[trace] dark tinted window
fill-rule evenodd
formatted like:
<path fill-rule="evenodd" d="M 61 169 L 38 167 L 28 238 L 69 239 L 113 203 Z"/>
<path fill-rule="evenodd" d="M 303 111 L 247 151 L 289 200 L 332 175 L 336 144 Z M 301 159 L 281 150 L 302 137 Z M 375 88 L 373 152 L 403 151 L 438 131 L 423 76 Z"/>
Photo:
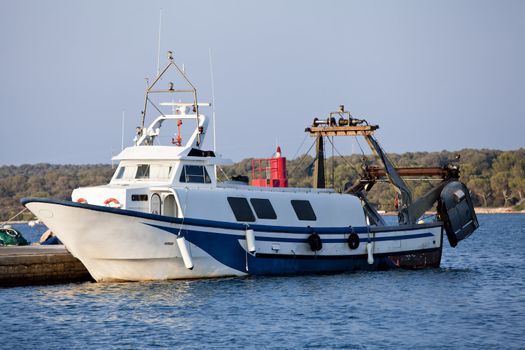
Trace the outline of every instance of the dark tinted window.
<path fill-rule="evenodd" d="M 134 201 L 148 201 L 148 195 L 146 194 L 134 194 L 131 196 L 131 200 Z"/>
<path fill-rule="evenodd" d="M 138 166 L 135 178 L 137 179 L 148 178 L 149 178 L 149 172 L 150 168 L 149 164 L 141 164 L 143 165 L 138 165 Z"/>
<path fill-rule="evenodd" d="M 267 199 L 263 199 L 252 198 L 250 201 L 254 209 L 256 214 L 259 219 L 276 219 L 277 217 L 275 212 L 269 200 Z"/>
<path fill-rule="evenodd" d="M 118 173 L 116 177 L 116 179 L 121 179 L 123 176 L 126 168 L 122 166 L 121 168 L 120 166 Z"/>
<path fill-rule="evenodd" d="M 237 221 L 254 222 L 255 218 L 253 213 L 246 198 L 236 197 L 228 197 L 227 199 L 230 206 L 234 214 Z"/>
<path fill-rule="evenodd" d="M 204 166 L 190 165 L 184 165 L 182 171 L 181 170 L 180 182 L 187 183 L 211 183 L 211 180 L 205 167 Z"/>
<path fill-rule="evenodd" d="M 314 221 L 316 220 L 316 216 L 310 203 L 306 200 L 292 200 L 291 203 L 296 214 L 299 220 L 303 220 Z"/>

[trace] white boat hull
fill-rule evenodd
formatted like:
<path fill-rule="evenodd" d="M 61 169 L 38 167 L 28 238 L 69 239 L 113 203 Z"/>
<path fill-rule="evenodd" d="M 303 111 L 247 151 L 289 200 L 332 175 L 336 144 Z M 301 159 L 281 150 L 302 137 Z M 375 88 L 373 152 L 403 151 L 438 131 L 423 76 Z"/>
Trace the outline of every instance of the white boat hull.
<path fill-rule="evenodd" d="M 82 262 L 96 281 L 136 281 L 197 278 L 231 276 L 239 276 L 245 274 L 234 270 L 219 263 L 193 244 L 190 248 L 195 267 L 189 271 L 185 266 L 176 243 L 177 236 L 144 224 L 152 223 L 156 221 L 125 215 L 116 215 L 109 212 L 89 210 L 81 208 L 49 203 L 36 202 L 27 204 L 28 208 L 54 232 L 72 254 Z"/>
<path fill-rule="evenodd" d="M 23 203 L 56 234 L 74 256 L 81 260 L 96 281 L 134 281 L 203 278 L 229 276 L 279 274 L 323 273 L 365 269 L 376 269 L 398 266 L 412 268 L 440 266 L 443 230 L 439 224 L 429 225 L 416 225 L 410 228 L 394 227 L 387 228 L 357 227 L 310 228 L 251 225 L 250 229 L 254 231 L 256 252 L 252 254 L 246 250 L 245 224 L 211 221 L 199 219 L 181 219 L 124 210 L 71 202 L 40 199 L 24 199 Z M 185 237 L 194 268 L 186 268 L 176 241 L 177 237 Z M 313 251 L 306 240 L 314 231 L 322 238 L 323 246 L 319 251 Z M 349 249 L 348 238 L 351 233 L 357 233 L 361 244 L 355 249 Z M 366 250 L 368 241 L 371 254 Z"/>

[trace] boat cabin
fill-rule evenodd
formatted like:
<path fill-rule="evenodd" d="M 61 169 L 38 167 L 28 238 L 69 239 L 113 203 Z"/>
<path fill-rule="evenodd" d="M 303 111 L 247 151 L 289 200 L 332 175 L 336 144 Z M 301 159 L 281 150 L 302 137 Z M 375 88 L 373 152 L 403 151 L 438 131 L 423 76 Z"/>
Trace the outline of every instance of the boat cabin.
<path fill-rule="evenodd" d="M 344 226 L 365 224 L 365 216 L 359 199 L 354 196 L 337 193 L 331 189 L 288 188 L 286 176 L 286 158 L 282 157 L 279 148 L 273 158 L 260 160 L 253 164 L 252 183 L 244 181 L 217 182 L 217 166 L 231 164 L 231 160 L 218 157 L 214 152 L 203 150 L 203 143 L 206 136 L 209 122 L 206 116 L 200 113 L 199 108 L 209 106 L 209 103 L 197 103 L 197 91 L 173 61 L 168 66 L 147 89 L 141 126 L 137 128 L 133 146 L 126 148 L 114 158 L 119 164 L 109 184 L 101 186 L 74 189 L 72 196 L 72 201 L 136 211 L 169 217 L 201 218 L 207 220 L 236 223 L 295 226 Z M 162 75 L 173 65 L 191 88 L 175 90 L 173 82 L 166 91 L 156 87 Z M 191 102 L 162 102 L 155 106 L 150 97 L 154 93 L 190 93 L 194 96 Z M 161 134 L 167 124 L 176 126 L 176 132 L 169 145 L 161 144 Z M 162 112 L 145 128 L 146 106 L 153 104 L 156 111 Z M 182 137 L 182 126 L 195 126 L 187 138 Z"/>

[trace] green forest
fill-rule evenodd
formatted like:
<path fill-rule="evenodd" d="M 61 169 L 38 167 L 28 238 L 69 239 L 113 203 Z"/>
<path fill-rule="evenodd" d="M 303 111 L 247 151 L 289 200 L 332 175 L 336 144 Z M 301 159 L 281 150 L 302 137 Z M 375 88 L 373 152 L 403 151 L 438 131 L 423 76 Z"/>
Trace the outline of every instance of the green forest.
<path fill-rule="evenodd" d="M 513 206 L 518 210 L 523 210 L 525 206 L 525 149 L 510 151 L 465 149 L 457 152 L 411 152 L 400 154 L 391 153 L 388 155 L 396 166 L 404 167 L 411 166 L 443 166 L 460 154 L 461 180 L 469 187 L 475 205 L 481 207 L 508 207 Z M 0 220 L 7 220 L 22 210 L 23 206 L 18 202 L 22 197 L 45 197 L 68 200 L 74 188 L 104 184 L 109 181 L 114 171 L 111 165 L 102 164 L 90 165 L 70 165 L 36 164 L 16 166 L 0 166 Z M 354 183 L 360 178 L 363 162 L 363 155 L 329 157 L 325 160 L 326 178 L 326 186 L 341 191 L 346 182 Z M 314 157 L 304 154 L 293 160 L 287 160 L 287 170 L 290 187 L 311 187 Z M 378 205 L 379 210 L 393 210 L 394 191 L 388 183 L 382 182 L 375 185 L 369 195 L 370 200 Z M 244 175 L 251 176 L 251 159 L 245 159 L 235 164 L 221 169 L 218 174 L 220 179 L 224 180 L 235 175 Z M 431 189 L 432 183 L 428 178 L 408 182 L 415 197 Z M 27 210 L 16 220 L 28 220 L 34 218 Z M 373 156 L 367 156 L 367 163 L 378 165 Z"/>

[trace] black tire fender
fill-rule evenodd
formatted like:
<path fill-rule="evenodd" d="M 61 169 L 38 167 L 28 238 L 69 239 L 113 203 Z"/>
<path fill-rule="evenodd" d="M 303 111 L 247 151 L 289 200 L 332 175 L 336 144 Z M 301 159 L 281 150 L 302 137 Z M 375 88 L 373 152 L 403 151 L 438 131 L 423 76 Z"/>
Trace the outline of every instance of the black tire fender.
<path fill-rule="evenodd" d="M 312 251 L 318 251 L 322 249 L 322 241 L 320 237 L 317 233 L 313 233 L 308 237 L 307 241 Z"/>
<path fill-rule="evenodd" d="M 358 249 L 360 242 L 359 236 L 355 233 L 351 233 L 348 238 L 347 240 L 349 248 L 352 250 Z"/>

